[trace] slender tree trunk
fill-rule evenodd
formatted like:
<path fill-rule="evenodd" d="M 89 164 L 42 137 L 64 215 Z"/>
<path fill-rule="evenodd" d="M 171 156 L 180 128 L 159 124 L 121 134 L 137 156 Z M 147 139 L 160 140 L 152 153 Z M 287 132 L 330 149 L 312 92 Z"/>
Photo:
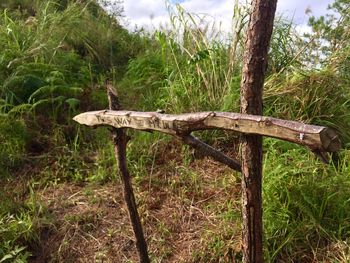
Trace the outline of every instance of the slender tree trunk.
<path fill-rule="evenodd" d="M 248 27 L 246 45 L 244 56 L 241 89 L 241 113 L 257 115 L 262 115 L 263 111 L 262 104 L 262 97 L 265 71 L 267 67 L 267 59 L 268 49 L 273 27 L 273 22 L 276 8 L 277 0 L 253 0 L 252 5 L 252 11 Z M 262 227 L 262 137 L 259 135 L 250 135 L 244 134 L 241 139 L 242 153 L 242 203 L 243 225 L 243 261 L 247 263 L 256 263 L 263 262 Z"/>

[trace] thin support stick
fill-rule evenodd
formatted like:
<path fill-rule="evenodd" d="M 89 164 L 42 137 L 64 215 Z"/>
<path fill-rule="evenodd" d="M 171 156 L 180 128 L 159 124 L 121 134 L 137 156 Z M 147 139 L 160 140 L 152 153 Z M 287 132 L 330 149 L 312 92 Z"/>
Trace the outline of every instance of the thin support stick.
<path fill-rule="evenodd" d="M 127 168 L 126 155 L 126 147 L 128 140 L 124 128 L 117 129 L 113 128 L 112 132 L 115 152 L 116 158 L 118 161 L 123 187 L 124 200 L 126 202 L 129 214 L 136 240 L 136 245 L 138 250 L 140 261 L 142 263 L 149 263 L 150 261 L 148 254 L 146 241 L 144 237 L 142 226 L 138 213 L 135 199 L 131 182 L 131 178 L 129 172 Z M 117 95 L 113 88 L 110 84 L 107 84 L 107 91 L 109 103 L 109 108 L 112 110 L 120 110 L 120 106 Z"/>
<path fill-rule="evenodd" d="M 217 150 L 211 146 L 203 142 L 197 138 L 192 135 L 188 134 L 188 135 L 179 136 L 180 139 L 185 143 L 198 151 L 203 154 L 211 157 L 215 160 L 221 163 L 226 165 L 232 169 L 240 172 L 241 170 L 241 166 L 239 162 L 239 161 L 233 159 L 227 156 L 223 153 Z"/>

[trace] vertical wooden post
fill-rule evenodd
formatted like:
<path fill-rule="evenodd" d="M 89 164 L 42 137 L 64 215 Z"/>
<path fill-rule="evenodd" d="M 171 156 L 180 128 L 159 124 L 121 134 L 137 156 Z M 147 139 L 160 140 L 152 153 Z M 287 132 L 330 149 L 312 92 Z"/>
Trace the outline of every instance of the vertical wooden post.
<path fill-rule="evenodd" d="M 244 55 L 241 88 L 241 113 L 257 115 L 262 115 L 263 111 L 262 106 L 262 97 L 265 71 L 267 67 L 267 59 L 268 49 L 273 27 L 273 22 L 276 8 L 277 0 L 252 0 L 252 11 L 248 27 L 246 43 L 246 47 Z M 243 261 L 246 263 L 258 263 L 263 262 L 262 227 L 262 139 L 261 135 L 243 135 L 241 139 L 242 154 L 242 203 L 243 225 Z"/>
<path fill-rule="evenodd" d="M 123 128 L 117 129 L 113 128 L 112 132 L 113 136 L 114 146 L 116 158 L 118 162 L 123 188 L 124 199 L 127 205 L 129 214 L 136 240 L 136 245 L 138 250 L 140 261 L 142 263 L 149 263 L 150 261 L 148 254 L 147 248 L 147 244 L 144 237 L 142 226 L 138 213 L 134 195 L 129 172 L 127 168 L 126 157 L 126 147 L 128 139 Z M 107 90 L 109 105 L 110 110 L 121 110 L 117 95 L 110 84 L 107 83 Z"/>

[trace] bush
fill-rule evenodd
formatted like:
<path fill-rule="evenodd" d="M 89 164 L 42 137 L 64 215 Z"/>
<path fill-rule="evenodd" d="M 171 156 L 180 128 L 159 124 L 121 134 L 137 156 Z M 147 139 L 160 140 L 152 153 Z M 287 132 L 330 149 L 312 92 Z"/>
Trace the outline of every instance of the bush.
<path fill-rule="evenodd" d="M 28 136 L 25 125 L 23 121 L 10 118 L 4 115 L 0 116 L 0 171 L 0 179 L 7 175 L 8 175 L 9 171 L 16 167 L 21 163 L 25 149 L 26 143 Z"/>

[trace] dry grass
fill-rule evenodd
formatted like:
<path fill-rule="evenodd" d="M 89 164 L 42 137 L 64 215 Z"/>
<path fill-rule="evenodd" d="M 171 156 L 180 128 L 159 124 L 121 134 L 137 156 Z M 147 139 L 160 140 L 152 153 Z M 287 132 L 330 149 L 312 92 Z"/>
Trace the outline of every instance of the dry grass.
<path fill-rule="evenodd" d="M 141 218 L 149 247 L 149 251 L 153 262 L 216 262 L 219 257 L 221 262 L 231 261 L 240 250 L 240 203 L 240 187 L 231 171 L 205 158 L 191 161 L 186 167 L 177 153 L 179 147 L 172 147 L 163 158 L 158 158 L 156 171 L 150 171 L 150 175 L 135 181 L 135 192 Z M 121 185 L 117 182 L 104 185 L 93 185 L 61 184 L 48 187 L 40 192 L 40 198 L 52 214 L 54 225 L 42 231 L 41 237 L 42 248 L 31 262 L 138 262 L 133 233 L 130 225 L 126 206 L 123 201 Z M 224 253 L 219 255 L 215 253 Z"/>

